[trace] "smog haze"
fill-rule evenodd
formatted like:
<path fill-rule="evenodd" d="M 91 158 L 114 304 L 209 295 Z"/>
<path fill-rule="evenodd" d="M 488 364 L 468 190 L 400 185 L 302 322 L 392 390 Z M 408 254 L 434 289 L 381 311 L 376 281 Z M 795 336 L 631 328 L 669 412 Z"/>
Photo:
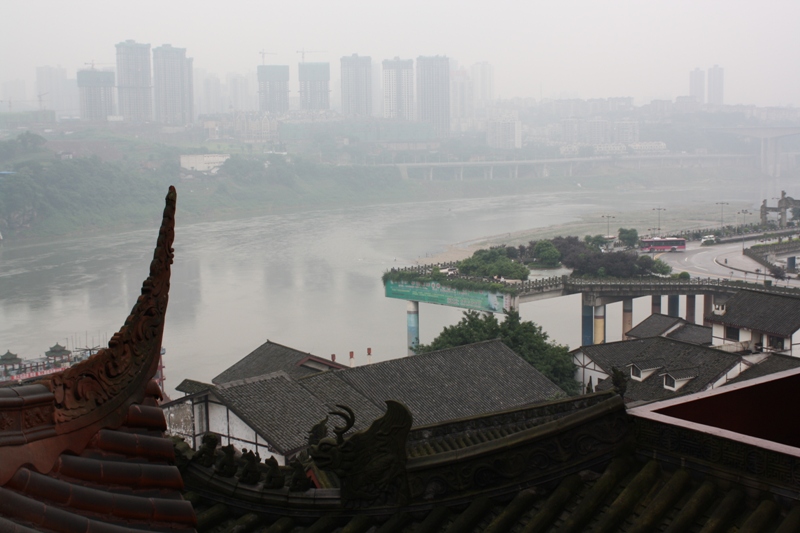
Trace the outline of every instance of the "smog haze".
<path fill-rule="evenodd" d="M 383 59 L 444 55 L 464 66 L 487 60 L 495 69 L 495 97 L 574 98 L 633 97 L 638 106 L 655 99 L 671 99 L 689 93 L 689 71 L 719 65 L 725 68 L 725 103 L 767 106 L 796 105 L 800 78 L 800 65 L 794 56 L 800 45 L 797 29 L 800 7 L 797 1 L 625 1 L 471 2 L 411 0 L 389 3 L 360 0 L 272 2 L 233 1 L 217 3 L 139 0 L 134 2 L 32 0 L 6 3 L 4 31 L 0 35 L 0 84 L 23 79 L 26 99 L 36 98 L 35 67 L 62 66 L 70 77 L 93 61 L 97 68 L 114 68 L 116 43 L 129 39 L 156 47 L 166 43 L 186 49 L 196 68 L 224 77 L 228 73 L 248 74 L 261 64 L 263 50 L 267 64 L 291 65 L 293 79 L 304 48 L 307 61 L 331 62 L 333 80 L 338 79 L 339 57 L 358 53 L 380 63 Z"/>

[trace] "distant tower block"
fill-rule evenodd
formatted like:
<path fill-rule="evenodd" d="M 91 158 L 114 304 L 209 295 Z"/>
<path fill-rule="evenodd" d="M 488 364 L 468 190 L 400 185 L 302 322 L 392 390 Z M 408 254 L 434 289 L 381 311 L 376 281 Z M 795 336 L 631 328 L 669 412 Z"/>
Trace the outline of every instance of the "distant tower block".
<path fill-rule="evenodd" d="M 689 95 L 699 104 L 705 104 L 705 72 L 698 68 L 697 68 L 690 72 L 690 88 Z"/>
<path fill-rule="evenodd" d="M 714 105 L 723 105 L 724 101 L 724 69 L 715 64 L 714 66 L 708 69 L 708 103 Z"/>
<path fill-rule="evenodd" d="M 259 88 L 259 110 L 266 113 L 278 115 L 286 113 L 289 109 L 289 80 L 290 74 L 288 65 L 261 65 L 257 68 Z"/>
<path fill-rule="evenodd" d="M 153 57 L 155 109 L 155 121 L 165 124 L 178 126 L 193 123 L 193 58 L 186 58 L 186 49 L 173 47 L 168 44 L 153 49 Z"/>
<path fill-rule="evenodd" d="M 330 81 L 330 63 L 300 63 L 298 67 L 300 94 L 300 105 L 302 110 L 326 110 L 330 109 L 329 95 L 330 91 L 329 85 Z"/>
<path fill-rule="evenodd" d="M 426 57 L 422 56 L 417 58 L 417 120 L 431 124 L 439 137 L 447 137 L 450 132 L 450 60 L 445 56 Z"/>
<path fill-rule="evenodd" d="M 135 43 L 132 39 L 116 44 L 117 85 L 119 113 L 126 121 L 139 122 L 144 122 L 152 120 L 152 86 L 150 48 L 150 44 Z"/>
<path fill-rule="evenodd" d="M 342 115 L 349 118 L 368 117 L 372 116 L 372 62 L 371 57 L 365 57 L 355 54 L 341 58 L 341 81 Z"/>
<path fill-rule="evenodd" d="M 89 69 L 77 71 L 77 82 L 79 90 L 80 104 L 80 115 L 82 120 L 97 121 L 105 121 L 109 115 L 114 115 L 114 100 L 113 96 L 115 80 L 114 72 L 102 71 Z"/>
<path fill-rule="evenodd" d="M 383 103 L 384 117 L 411 121 L 414 117 L 414 84 L 413 59 L 403 60 L 396 57 L 392 60 L 386 60 L 382 61 L 383 73 Z"/>

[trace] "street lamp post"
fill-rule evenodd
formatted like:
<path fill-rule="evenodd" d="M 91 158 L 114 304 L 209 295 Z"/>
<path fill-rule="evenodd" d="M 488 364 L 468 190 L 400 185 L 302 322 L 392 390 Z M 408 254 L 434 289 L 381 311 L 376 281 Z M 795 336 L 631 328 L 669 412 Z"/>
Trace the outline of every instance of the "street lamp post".
<path fill-rule="evenodd" d="M 601 218 L 605 218 L 607 222 L 607 228 L 606 237 L 610 237 L 610 220 L 615 218 L 615 216 L 607 215 L 601 215 Z"/>
<path fill-rule="evenodd" d="M 658 212 L 658 225 L 657 229 L 660 236 L 661 230 L 660 220 L 661 216 L 661 212 L 666 210 L 666 208 L 657 207 L 652 209 Z"/>
<path fill-rule="evenodd" d="M 724 233 L 724 207 L 725 205 L 729 205 L 729 203 L 725 202 L 717 202 L 716 205 L 720 205 L 721 211 L 721 233 Z"/>

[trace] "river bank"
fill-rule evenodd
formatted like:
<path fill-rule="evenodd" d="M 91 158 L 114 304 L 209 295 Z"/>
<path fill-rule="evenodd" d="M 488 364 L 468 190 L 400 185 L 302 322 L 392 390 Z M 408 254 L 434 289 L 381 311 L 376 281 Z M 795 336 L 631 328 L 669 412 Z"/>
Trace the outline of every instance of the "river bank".
<path fill-rule="evenodd" d="M 487 236 L 467 241 L 452 244 L 440 252 L 428 257 L 418 259 L 415 264 L 447 263 L 464 260 L 478 250 L 494 246 L 527 244 L 531 241 L 562 236 L 576 236 L 582 239 L 586 235 L 605 234 L 607 230 L 616 235 L 618 228 L 634 228 L 642 235 L 656 232 L 653 226 L 658 226 L 658 213 L 660 213 L 661 234 L 668 234 L 685 230 L 720 227 L 720 213 L 712 213 L 707 206 L 671 207 L 655 213 L 653 208 L 626 212 L 594 212 L 581 215 L 578 220 L 567 223 Z M 738 213 L 745 209 L 753 211 L 755 206 L 746 202 L 730 202 L 726 225 L 739 223 L 743 220 L 748 223 L 756 220 L 756 215 L 751 213 L 748 218 Z M 609 215 L 614 217 L 607 222 L 602 215 Z M 732 221 L 738 215 L 738 222 Z"/>

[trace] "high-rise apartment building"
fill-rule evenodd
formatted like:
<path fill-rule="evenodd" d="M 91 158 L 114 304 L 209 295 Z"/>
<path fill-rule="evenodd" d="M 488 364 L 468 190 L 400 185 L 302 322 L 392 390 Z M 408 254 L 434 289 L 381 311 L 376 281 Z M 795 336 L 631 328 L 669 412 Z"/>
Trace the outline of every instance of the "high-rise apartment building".
<path fill-rule="evenodd" d="M 403 60 L 396 57 L 392 60 L 386 60 L 382 61 L 383 77 L 383 117 L 413 121 L 414 113 L 414 86 L 413 59 Z"/>
<path fill-rule="evenodd" d="M 439 137 L 446 137 L 450 131 L 450 60 L 445 56 L 419 56 L 417 60 L 416 68 L 417 72 L 417 121 L 430 123 Z"/>
<path fill-rule="evenodd" d="M 119 113 L 126 121 L 137 122 L 144 122 L 152 120 L 152 88 L 150 44 L 136 43 L 132 39 L 116 44 L 117 88 Z"/>
<path fill-rule="evenodd" d="M 705 104 L 705 72 L 698 68 L 697 68 L 690 72 L 690 89 L 689 96 L 693 98 L 699 104 Z"/>
<path fill-rule="evenodd" d="M 474 103 L 474 107 L 481 115 L 486 108 L 490 106 L 494 100 L 494 70 L 492 65 L 487 62 L 480 62 L 473 65 L 471 69 L 472 87 L 472 91 Z"/>
<path fill-rule="evenodd" d="M 107 120 L 108 116 L 114 115 L 114 97 L 115 77 L 114 72 L 91 69 L 77 71 L 77 81 L 79 92 L 80 117 L 82 120 L 99 121 Z"/>
<path fill-rule="evenodd" d="M 77 88 L 75 84 L 75 80 L 68 80 L 66 76 L 66 69 L 61 67 L 43 66 L 36 68 L 36 94 L 40 102 L 41 107 L 45 109 L 51 109 L 55 111 L 57 116 L 72 115 L 76 114 L 78 108 L 77 95 Z"/>
<path fill-rule="evenodd" d="M 351 118 L 363 118 L 372 116 L 372 58 L 354 55 L 341 57 L 341 83 L 342 115 Z"/>
<path fill-rule="evenodd" d="M 186 49 L 173 47 L 169 43 L 153 49 L 153 72 L 155 121 L 169 125 L 184 125 L 193 122 L 193 77 L 192 58 L 186 58 Z"/>
<path fill-rule="evenodd" d="M 261 65 L 257 67 L 259 91 L 259 109 L 261 112 L 278 115 L 286 113 L 289 109 L 289 83 L 290 73 L 288 65 Z"/>
<path fill-rule="evenodd" d="M 326 110 L 330 109 L 330 90 L 329 86 L 330 78 L 330 64 L 320 62 L 312 63 L 301 62 L 298 67 L 300 102 L 301 109 L 306 110 Z"/>
<path fill-rule="evenodd" d="M 458 122 L 470 118 L 474 116 L 472 84 L 470 77 L 465 68 L 461 68 L 456 70 L 452 70 L 450 74 L 450 88 L 451 120 L 454 131 L 459 130 Z"/>
<path fill-rule="evenodd" d="M 714 66 L 708 69 L 708 103 L 714 105 L 723 105 L 724 101 L 724 69 L 715 64 Z"/>

